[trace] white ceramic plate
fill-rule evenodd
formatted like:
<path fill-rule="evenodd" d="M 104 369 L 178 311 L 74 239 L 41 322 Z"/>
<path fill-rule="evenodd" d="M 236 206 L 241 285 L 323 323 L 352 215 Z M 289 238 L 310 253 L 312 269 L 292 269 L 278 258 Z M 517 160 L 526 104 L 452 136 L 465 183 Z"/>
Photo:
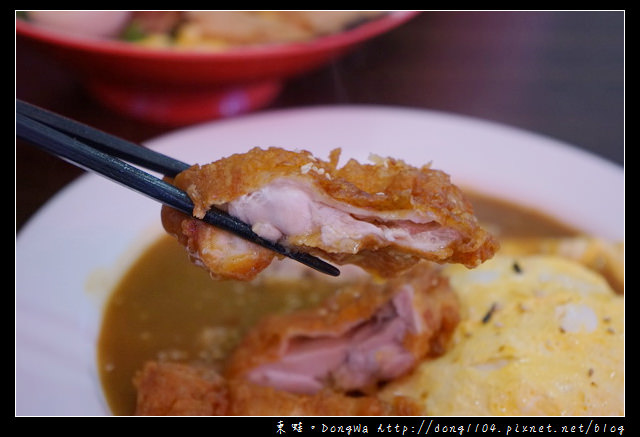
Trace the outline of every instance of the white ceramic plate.
<path fill-rule="evenodd" d="M 203 163 L 256 146 L 307 149 L 324 159 L 333 148 L 342 147 L 344 156 L 366 161 L 370 153 L 404 159 L 413 164 L 432 162 L 433 167 L 446 171 L 456 184 L 537 208 L 590 233 L 612 239 L 624 239 L 624 194 L 623 171 L 620 167 L 548 138 L 495 124 L 441 113 L 384 107 L 346 106 L 269 112 L 187 128 L 149 142 L 149 146 L 186 162 Z M 16 247 L 16 415 L 110 415 L 103 397 L 96 367 L 96 339 L 100 324 L 102 304 L 126 267 L 161 231 L 158 203 L 96 175 L 85 175 L 64 189 L 37 213 L 17 236 Z"/>

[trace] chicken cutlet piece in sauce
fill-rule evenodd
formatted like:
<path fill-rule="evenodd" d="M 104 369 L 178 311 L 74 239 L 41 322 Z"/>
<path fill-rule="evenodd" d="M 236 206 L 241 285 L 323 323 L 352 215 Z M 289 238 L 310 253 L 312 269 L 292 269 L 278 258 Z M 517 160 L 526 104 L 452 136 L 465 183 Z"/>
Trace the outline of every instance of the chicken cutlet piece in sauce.
<path fill-rule="evenodd" d="M 446 279 L 440 276 L 432 264 L 422 263 L 401 276 L 383 283 L 368 280 L 342 288 L 318 306 L 286 314 L 265 316 L 246 336 L 243 341 L 231 356 L 226 367 L 225 376 L 235 379 L 241 378 L 257 384 L 295 393 L 315 394 L 328 387 L 339 392 L 373 393 L 380 384 L 407 374 L 421 360 L 443 354 L 448 339 L 459 321 L 458 302 Z"/>
<path fill-rule="evenodd" d="M 420 413 L 414 403 L 401 397 L 381 401 L 376 394 L 382 384 L 408 374 L 422 361 L 442 354 L 459 320 L 458 301 L 448 282 L 431 263 L 421 263 L 400 277 L 382 282 L 367 278 L 341 288 L 317 306 L 282 314 L 267 315 L 252 328 L 231 354 L 221 371 L 201 365 L 152 361 L 147 363 L 134 379 L 137 392 L 136 415 L 411 415 Z"/>
<path fill-rule="evenodd" d="M 329 161 L 322 161 L 306 151 L 289 151 L 274 147 L 266 149 L 255 148 L 246 153 L 233 155 L 206 165 L 195 165 L 176 176 L 172 182 L 187 193 L 194 203 L 193 218 L 164 206 L 162 217 L 164 228 L 187 247 L 192 260 L 208 269 L 214 278 L 252 279 L 270 263 L 276 255 L 252 243 L 234 241 L 241 239 L 216 228 L 206 230 L 198 220 L 212 207 L 218 208 L 252 226 L 253 231 L 262 237 L 301 252 L 306 252 L 340 265 L 355 264 L 380 277 L 391 277 L 407 270 L 422 259 L 440 263 L 458 263 L 474 267 L 491 258 L 498 248 L 497 240 L 479 225 L 470 203 L 444 172 L 425 166 L 418 168 L 391 158 L 375 158 L 373 164 L 362 164 L 352 159 L 338 168 L 339 150 L 332 151 Z"/>
<path fill-rule="evenodd" d="M 136 415 L 141 416 L 340 416 L 382 416 L 397 415 L 401 416 L 418 415 L 420 411 L 416 403 L 402 396 L 392 400 L 381 400 L 374 396 L 353 397 L 326 389 L 314 395 L 301 395 L 254 384 L 244 380 L 228 380 L 211 370 L 180 363 L 160 362 L 148 362 L 137 375 L 134 382 L 137 389 Z"/>

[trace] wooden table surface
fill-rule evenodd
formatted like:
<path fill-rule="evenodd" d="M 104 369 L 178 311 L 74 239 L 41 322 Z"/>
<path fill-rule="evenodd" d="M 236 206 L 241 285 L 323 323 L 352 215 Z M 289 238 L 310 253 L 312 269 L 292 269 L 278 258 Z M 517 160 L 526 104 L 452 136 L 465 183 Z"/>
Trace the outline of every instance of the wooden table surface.
<path fill-rule="evenodd" d="M 325 67 L 288 81 L 281 94 L 266 110 L 328 104 L 375 104 L 434 110 L 474 117 L 504 124 L 545 135 L 589 151 L 622 167 L 624 163 L 624 11 L 586 12 L 543 12 L 424 12 L 402 26 L 365 44 L 355 51 Z M 16 97 L 52 110 L 135 142 L 143 142 L 174 129 L 126 118 L 103 107 L 88 95 L 72 73 L 17 39 L 16 44 Z M 16 233 L 37 210 L 58 191 L 84 172 L 17 139 L 16 144 Z"/>

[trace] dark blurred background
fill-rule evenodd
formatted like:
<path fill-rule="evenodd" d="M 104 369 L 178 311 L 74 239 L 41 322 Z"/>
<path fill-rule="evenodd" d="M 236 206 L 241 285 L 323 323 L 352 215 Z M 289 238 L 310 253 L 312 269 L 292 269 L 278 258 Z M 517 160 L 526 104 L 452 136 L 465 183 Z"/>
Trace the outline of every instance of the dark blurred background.
<path fill-rule="evenodd" d="M 624 33 L 625 15 L 623 11 L 542 12 L 424 12 L 401 27 L 368 42 L 355 51 L 323 68 L 288 81 L 282 93 L 270 107 L 263 110 L 334 104 L 378 104 L 443 111 L 496 122 L 531 131 L 569 143 L 623 167 L 624 161 Z M 174 129 L 129 119 L 102 107 L 88 96 L 74 76 L 59 65 L 33 50 L 18 39 L 16 43 L 16 97 L 55 111 L 136 142 L 142 142 Z M 17 140 L 16 145 L 16 231 L 55 193 L 84 172 Z"/>

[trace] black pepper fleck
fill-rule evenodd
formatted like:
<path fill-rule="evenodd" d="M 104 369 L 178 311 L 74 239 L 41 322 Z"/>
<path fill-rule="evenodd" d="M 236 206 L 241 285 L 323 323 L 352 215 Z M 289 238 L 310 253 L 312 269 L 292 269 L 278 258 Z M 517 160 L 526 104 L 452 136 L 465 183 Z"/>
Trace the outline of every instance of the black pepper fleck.
<path fill-rule="evenodd" d="M 493 303 L 486 314 L 485 315 L 482 319 L 482 323 L 484 324 L 488 323 L 496 309 L 497 309 L 497 304 L 495 303 Z"/>
<path fill-rule="evenodd" d="M 517 261 L 513 263 L 513 266 L 512 266 L 515 273 L 520 274 L 522 273 L 522 270 L 520 266 Z"/>

